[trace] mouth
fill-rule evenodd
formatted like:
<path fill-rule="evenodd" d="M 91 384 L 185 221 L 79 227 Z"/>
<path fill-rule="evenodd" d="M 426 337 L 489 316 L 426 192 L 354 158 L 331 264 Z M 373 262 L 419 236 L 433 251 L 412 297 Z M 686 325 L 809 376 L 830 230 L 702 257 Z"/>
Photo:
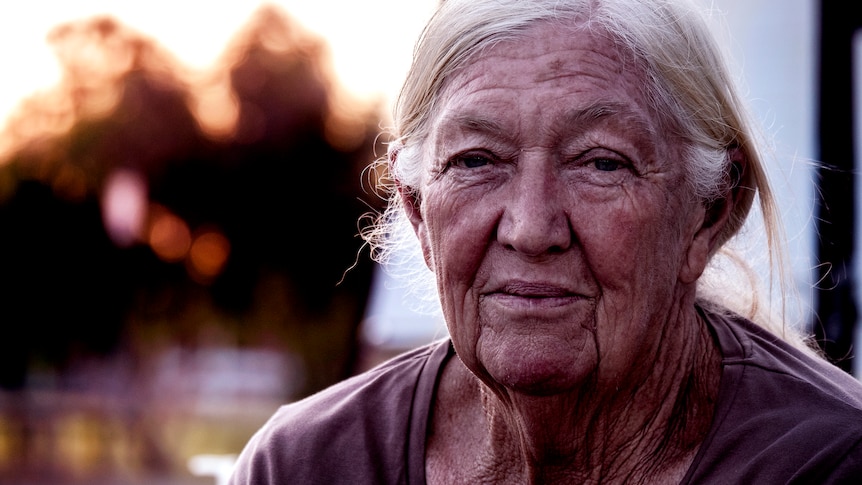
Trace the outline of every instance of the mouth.
<path fill-rule="evenodd" d="M 548 284 L 521 282 L 510 282 L 494 293 L 502 295 L 525 298 L 555 298 L 574 297 L 579 295 L 559 286 Z"/>
<path fill-rule="evenodd" d="M 487 297 L 507 305 L 550 306 L 561 306 L 589 299 L 587 295 L 562 286 L 547 283 L 516 281 L 511 281 L 486 294 Z"/>

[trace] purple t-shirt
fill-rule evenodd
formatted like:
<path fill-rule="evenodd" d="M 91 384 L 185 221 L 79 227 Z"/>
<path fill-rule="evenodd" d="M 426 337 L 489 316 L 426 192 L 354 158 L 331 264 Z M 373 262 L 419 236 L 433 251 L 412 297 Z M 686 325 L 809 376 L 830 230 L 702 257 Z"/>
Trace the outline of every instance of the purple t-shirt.
<path fill-rule="evenodd" d="M 722 483 L 745 484 L 862 484 L 862 384 L 842 370 L 821 360 L 809 357 L 760 327 L 740 317 L 730 318 L 708 315 L 707 319 L 722 353 L 722 375 L 712 426 L 683 482 L 687 484 Z"/>
<path fill-rule="evenodd" d="M 759 327 L 743 318 L 705 315 L 723 355 L 723 368 L 713 424 L 683 482 L 687 484 L 809 484 L 862 483 L 862 384 L 834 366 L 805 355 Z M 230 483 L 262 485 L 289 484 L 425 484 L 425 441 L 437 380 L 446 360 L 455 354 L 448 340 L 442 340 L 402 355 L 378 367 L 282 408 L 255 434 L 241 454 Z"/>

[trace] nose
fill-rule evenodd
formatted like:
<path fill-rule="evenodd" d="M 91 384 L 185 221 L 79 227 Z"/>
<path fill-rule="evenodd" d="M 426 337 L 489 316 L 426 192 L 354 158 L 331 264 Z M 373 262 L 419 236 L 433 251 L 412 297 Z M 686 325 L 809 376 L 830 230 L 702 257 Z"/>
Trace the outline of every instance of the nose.
<path fill-rule="evenodd" d="M 512 181 L 507 194 L 505 207 L 497 229 L 497 240 L 508 249 L 532 257 L 563 252 L 571 246 L 574 237 L 565 202 L 565 187 L 549 169 L 532 168 L 521 172 Z"/>

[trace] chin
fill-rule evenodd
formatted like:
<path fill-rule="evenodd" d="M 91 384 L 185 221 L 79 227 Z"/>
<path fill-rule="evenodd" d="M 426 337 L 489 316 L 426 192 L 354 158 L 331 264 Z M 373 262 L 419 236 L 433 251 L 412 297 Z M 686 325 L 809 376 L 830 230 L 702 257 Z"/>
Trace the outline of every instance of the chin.
<path fill-rule="evenodd" d="M 535 396 L 549 396 L 575 392 L 589 385 L 595 375 L 596 365 L 594 359 L 585 358 L 585 355 L 568 355 L 569 358 L 559 358 L 560 354 L 528 354 L 517 357 L 513 356 L 505 362 L 485 366 L 491 379 L 497 386 L 501 386 L 511 392 Z"/>

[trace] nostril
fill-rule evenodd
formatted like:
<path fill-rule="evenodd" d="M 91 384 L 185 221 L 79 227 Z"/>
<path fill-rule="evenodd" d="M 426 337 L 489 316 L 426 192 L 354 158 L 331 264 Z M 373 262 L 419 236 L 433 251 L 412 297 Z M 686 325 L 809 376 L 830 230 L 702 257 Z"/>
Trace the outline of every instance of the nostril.
<path fill-rule="evenodd" d="M 545 243 L 545 241 L 524 239 L 518 240 L 510 240 L 507 242 L 503 242 L 503 246 L 506 250 L 516 252 L 529 257 L 563 254 L 571 245 L 549 244 Z"/>
<path fill-rule="evenodd" d="M 564 248 L 563 248 L 560 246 L 553 246 L 548 249 L 548 251 L 549 253 L 554 254 L 558 254 L 564 252 Z"/>

